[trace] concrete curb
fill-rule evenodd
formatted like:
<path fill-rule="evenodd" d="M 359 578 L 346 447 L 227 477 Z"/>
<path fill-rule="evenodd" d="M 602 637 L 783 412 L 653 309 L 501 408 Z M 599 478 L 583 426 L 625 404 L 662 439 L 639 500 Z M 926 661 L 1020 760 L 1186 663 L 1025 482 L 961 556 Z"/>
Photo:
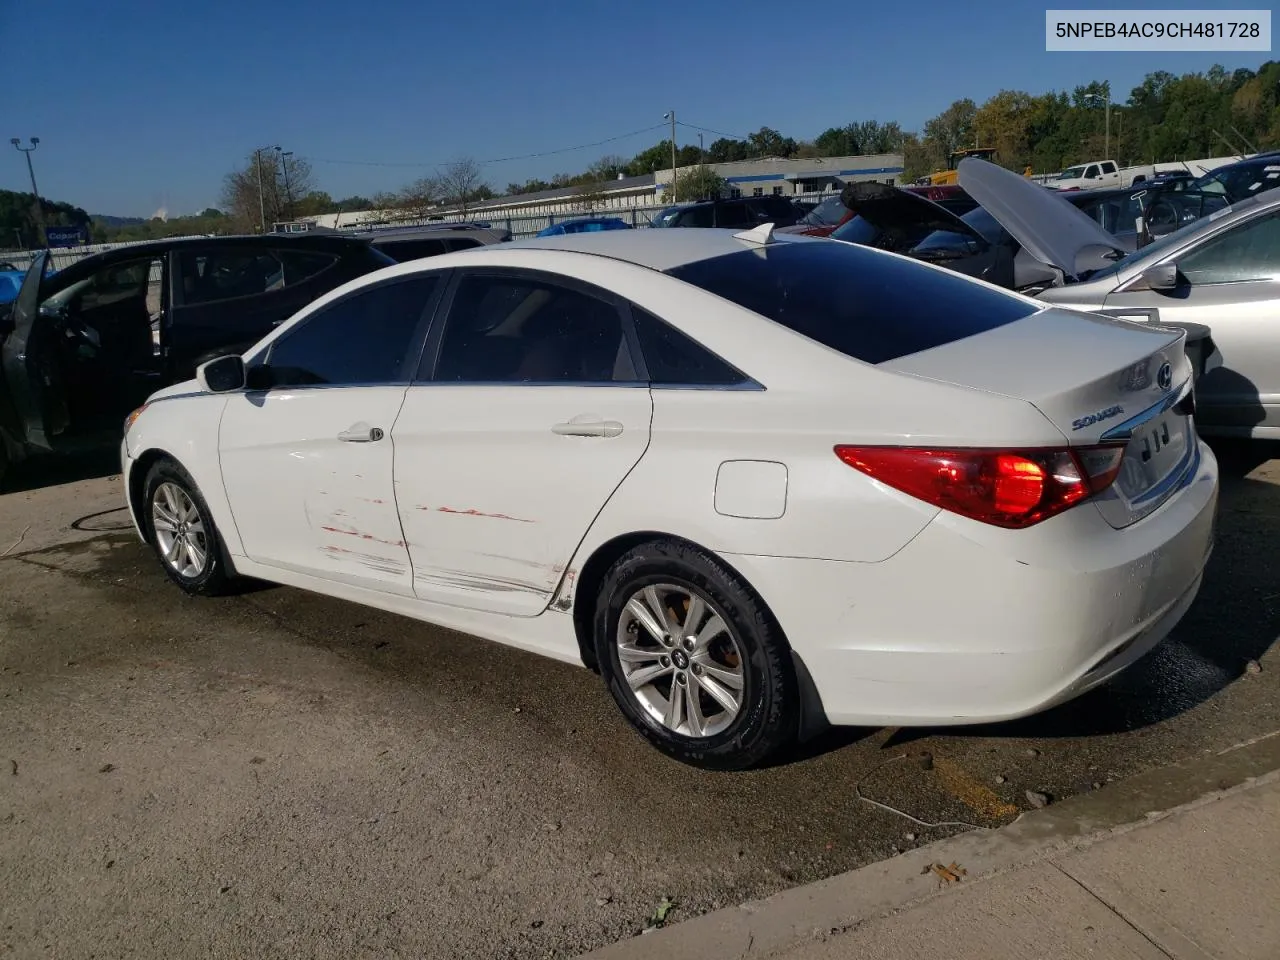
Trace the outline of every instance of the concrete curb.
<path fill-rule="evenodd" d="M 1225 750 L 1147 772 L 1041 810 L 1028 812 L 1012 824 L 996 830 L 971 831 L 829 879 L 785 891 L 766 899 L 717 911 L 582 955 L 581 960 L 629 960 L 661 956 L 667 960 L 737 960 L 745 955 L 766 956 L 840 932 L 938 894 L 942 881 L 928 867 L 956 863 L 966 871 L 963 882 L 998 873 L 1134 828 L 1235 791 L 1280 779 L 1280 730 Z"/>

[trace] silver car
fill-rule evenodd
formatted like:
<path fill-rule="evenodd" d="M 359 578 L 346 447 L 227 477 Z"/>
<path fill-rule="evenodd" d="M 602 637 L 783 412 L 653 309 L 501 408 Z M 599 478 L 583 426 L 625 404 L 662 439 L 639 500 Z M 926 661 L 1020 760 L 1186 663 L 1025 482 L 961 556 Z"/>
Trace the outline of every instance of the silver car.
<path fill-rule="evenodd" d="M 1197 424 L 1202 434 L 1280 440 L 1280 190 L 1258 194 L 1191 223 L 1124 257 L 1099 253 L 1106 236 L 1099 226 L 1094 234 L 1084 224 L 1065 217 L 1061 206 L 1047 207 L 1035 195 L 1045 193 L 1016 175 L 988 164 L 982 169 L 966 168 L 967 159 L 958 167 L 962 186 L 1026 246 L 1060 271 L 1060 283 L 1035 294 L 1040 299 L 1056 305 L 1090 310 L 1137 321 L 1184 327 L 1193 332 L 1208 327 L 1212 343 L 1196 388 Z"/>

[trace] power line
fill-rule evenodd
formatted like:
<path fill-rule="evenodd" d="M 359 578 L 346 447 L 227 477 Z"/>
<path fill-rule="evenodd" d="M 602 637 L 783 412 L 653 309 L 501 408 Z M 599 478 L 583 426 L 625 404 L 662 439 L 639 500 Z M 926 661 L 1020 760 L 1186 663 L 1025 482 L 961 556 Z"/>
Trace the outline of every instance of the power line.
<path fill-rule="evenodd" d="M 694 124 L 689 124 L 682 121 L 677 121 L 677 125 L 713 134 L 723 137 L 735 140 L 749 140 L 749 136 L 741 136 L 720 131 Z"/>
<path fill-rule="evenodd" d="M 594 147 L 636 136 L 665 126 L 665 124 L 656 124 L 648 127 L 589 143 L 547 151 L 515 156 L 481 160 L 476 162 L 482 165 L 546 157 Z M 385 167 L 406 167 L 415 168 L 432 167 L 439 168 L 447 166 L 447 163 L 415 162 L 400 162 L 345 160 L 308 157 L 311 163 Z"/>

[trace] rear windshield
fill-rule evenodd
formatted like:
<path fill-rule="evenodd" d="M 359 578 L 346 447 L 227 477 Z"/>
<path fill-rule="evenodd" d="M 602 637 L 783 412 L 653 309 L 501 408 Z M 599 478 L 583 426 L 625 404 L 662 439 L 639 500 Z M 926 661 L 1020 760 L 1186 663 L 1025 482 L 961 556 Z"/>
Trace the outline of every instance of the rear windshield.
<path fill-rule="evenodd" d="M 1010 294 L 973 282 L 959 275 L 855 245 L 831 241 L 785 242 L 694 262 L 668 270 L 668 274 L 753 311 L 848 356 L 869 363 L 881 363 L 991 330 L 1035 313 L 1038 307 Z"/>

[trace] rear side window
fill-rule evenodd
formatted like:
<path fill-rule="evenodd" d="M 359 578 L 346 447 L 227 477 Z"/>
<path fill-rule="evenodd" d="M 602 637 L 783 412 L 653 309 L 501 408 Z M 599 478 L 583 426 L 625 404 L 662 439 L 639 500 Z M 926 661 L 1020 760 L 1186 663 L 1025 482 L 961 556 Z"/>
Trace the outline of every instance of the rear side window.
<path fill-rule="evenodd" d="M 443 239 L 434 238 L 415 240 L 388 241 L 378 245 L 381 250 L 399 262 L 404 262 L 444 254 L 448 249 Z"/>
<path fill-rule="evenodd" d="M 274 251 L 283 265 L 285 286 L 291 286 L 309 280 L 337 262 L 337 256 L 333 254 L 292 250 Z"/>
<path fill-rule="evenodd" d="M 737 304 L 857 360 L 876 365 L 994 329 L 1035 313 L 1038 308 L 1015 296 L 974 283 L 957 274 L 888 256 L 861 246 L 820 241 L 782 243 L 694 262 L 668 270 L 668 274 Z"/>
<path fill-rule="evenodd" d="M 746 376 L 678 330 L 641 308 L 632 305 L 632 314 L 651 384 L 701 386 L 717 386 L 734 385 L 746 382 Z"/>
<path fill-rule="evenodd" d="M 689 208 L 680 214 L 677 221 L 680 227 L 703 228 L 711 228 L 714 223 L 714 208 L 711 204 Z"/>

